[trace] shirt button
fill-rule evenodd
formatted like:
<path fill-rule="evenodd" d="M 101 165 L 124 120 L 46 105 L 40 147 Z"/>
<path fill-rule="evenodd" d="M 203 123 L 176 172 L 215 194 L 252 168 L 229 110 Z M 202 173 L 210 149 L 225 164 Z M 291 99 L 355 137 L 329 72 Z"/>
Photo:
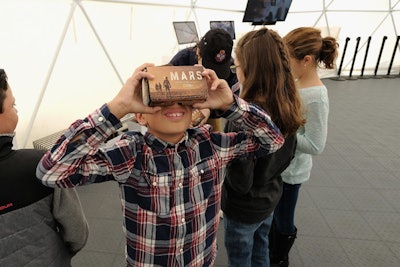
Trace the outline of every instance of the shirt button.
<path fill-rule="evenodd" d="M 185 222 L 185 218 L 182 218 L 181 221 L 183 224 Z"/>
<path fill-rule="evenodd" d="M 102 117 L 98 117 L 98 121 L 101 122 L 105 121 L 104 120 L 104 118 Z"/>
<path fill-rule="evenodd" d="M 204 170 L 203 169 L 199 171 L 201 172 L 199 173 L 204 174 Z"/>
<path fill-rule="evenodd" d="M 153 182 L 152 184 L 153 186 L 157 186 L 157 182 Z"/>
<path fill-rule="evenodd" d="M 178 186 L 181 187 L 183 186 L 182 183 L 179 183 Z"/>
<path fill-rule="evenodd" d="M 179 251 L 182 253 L 183 251 L 182 247 Z"/>

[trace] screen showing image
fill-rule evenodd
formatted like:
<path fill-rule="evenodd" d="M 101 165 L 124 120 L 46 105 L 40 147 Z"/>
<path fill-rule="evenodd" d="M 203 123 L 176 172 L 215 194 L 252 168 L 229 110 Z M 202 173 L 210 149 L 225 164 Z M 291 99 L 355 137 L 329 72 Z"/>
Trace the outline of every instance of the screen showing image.
<path fill-rule="evenodd" d="M 243 19 L 243 22 L 252 22 L 252 25 L 274 25 L 278 21 L 284 21 L 288 13 L 292 0 L 248 0 Z"/>
<path fill-rule="evenodd" d="M 234 21 L 210 21 L 210 29 L 220 28 L 225 30 L 231 35 L 232 39 L 235 39 L 235 34 Z"/>
<path fill-rule="evenodd" d="M 178 44 L 182 44 L 195 43 L 199 41 L 199 39 L 196 27 L 194 21 L 187 21 L 183 22 L 173 22 L 173 24 L 176 35 L 178 42 Z"/>

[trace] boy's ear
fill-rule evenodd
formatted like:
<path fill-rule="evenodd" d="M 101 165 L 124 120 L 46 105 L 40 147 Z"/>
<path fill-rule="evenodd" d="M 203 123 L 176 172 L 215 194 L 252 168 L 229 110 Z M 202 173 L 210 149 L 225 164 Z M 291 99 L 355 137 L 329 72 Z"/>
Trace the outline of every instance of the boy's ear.
<path fill-rule="evenodd" d="M 135 117 L 138 123 L 143 126 L 147 126 L 147 121 L 145 116 L 141 113 L 135 113 Z"/>

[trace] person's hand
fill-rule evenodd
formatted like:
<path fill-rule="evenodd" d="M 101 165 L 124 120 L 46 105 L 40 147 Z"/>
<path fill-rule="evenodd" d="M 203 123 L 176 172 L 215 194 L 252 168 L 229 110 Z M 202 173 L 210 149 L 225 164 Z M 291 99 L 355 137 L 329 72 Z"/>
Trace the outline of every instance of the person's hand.
<path fill-rule="evenodd" d="M 149 63 L 145 63 L 135 69 L 135 70 L 131 77 L 130 76 L 119 92 L 111 101 L 107 103 L 111 113 L 115 115 L 119 119 L 129 113 L 154 113 L 160 109 L 160 107 L 153 107 L 147 106 L 143 104 L 142 95 L 142 78 L 152 79 L 155 77 L 149 73 L 145 71 L 145 67 L 154 66 L 154 64 Z"/>
<path fill-rule="evenodd" d="M 208 93 L 208 97 L 206 101 L 201 103 L 196 103 L 192 106 L 199 109 L 205 109 L 205 108 L 224 111 L 228 109 L 233 104 L 234 100 L 233 94 L 227 82 L 223 79 L 219 79 L 214 71 L 210 69 L 206 69 L 202 72 L 203 78 L 204 76 L 207 81 L 209 88 Z"/>

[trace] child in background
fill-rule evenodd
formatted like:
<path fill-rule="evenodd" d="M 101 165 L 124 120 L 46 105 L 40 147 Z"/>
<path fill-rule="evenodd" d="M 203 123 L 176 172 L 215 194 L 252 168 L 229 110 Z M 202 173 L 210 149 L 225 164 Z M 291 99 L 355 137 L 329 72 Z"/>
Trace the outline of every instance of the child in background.
<path fill-rule="evenodd" d="M 227 174 L 223 184 L 222 199 L 222 209 L 224 213 L 225 245 L 228 257 L 228 266 L 269 266 L 269 257 L 268 250 L 269 242 L 268 237 L 273 217 L 273 212 L 282 194 L 282 180 L 281 173 L 290 163 L 293 158 L 296 146 L 296 130 L 305 123 L 302 114 L 300 97 L 295 85 L 290 69 L 288 53 L 282 39 L 277 32 L 266 28 L 248 32 L 237 43 L 235 50 L 235 63 L 233 67 L 236 71 L 240 86 L 240 97 L 251 103 L 256 104 L 268 112 L 274 122 L 278 126 L 285 138 L 285 143 L 279 150 L 266 156 L 255 159 L 239 159 L 232 162 L 227 168 Z M 225 131 L 234 131 L 239 130 L 234 123 L 228 121 Z"/>
<path fill-rule="evenodd" d="M 50 188 L 45 186 L 38 181 L 35 174 L 37 165 L 46 151 L 34 149 L 13 149 L 13 140 L 18 121 L 18 116 L 14 98 L 11 88 L 8 83 L 6 72 L 0 68 L 0 226 L 0 266 L 54 266 L 67 267 L 71 266 L 71 260 L 86 244 L 89 232 L 88 225 L 82 209 L 78 195 L 74 188 Z"/>
<path fill-rule="evenodd" d="M 294 159 L 286 170 L 282 173 L 283 185 L 283 194 L 274 212 L 274 223 L 270 233 L 270 254 L 271 266 L 277 266 L 284 267 L 289 266 L 289 252 L 297 236 L 297 228 L 294 222 L 295 209 L 301 184 L 307 181 L 310 177 L 312 166 L 312 156 L 322 153 L 326 142 L 328 126 L 329 101 L 327 89 L 319 77 L 317 68 L 321 66 L 330 69 L 334 68 L 335 63 L 338 53 L 338 44 L 335 38 L 328 36 L 322 38 L 320 30 L 312 27 L 301 27 L 291 31 L 283 38 L 288 48 L 292 73 L 295 79 L 296 87 L 300 94 L 305 113 L 306 123 L 297 132 L 297 146 Z"/>
<path fill-rule="evenodd" d="M 233 40 L 230 34 L 224 29 L 217 28 L 215 29 L 210 29 L 198 42 L 196 46 L 187 48 L 180 51 L 172 58 L 169 64 L 177 66 L 198 64 L 202 65 L 206 68 L 214 70 L 219 78 L 226 80 L 230 87 L 233 87 L 237 82 L 237 74 L 231 71 L 230 67 L 233 63 L 232 53 L 233 45 Z M 207 109 L 200 111 L 205 115 L 205 119 L 201 122 L 202 124 L 207 123 L 211 125 L 214 131 L 222 131 L 223 127 L 223 122 L 221 118 L 215 118 L 215 114 Z"/>

